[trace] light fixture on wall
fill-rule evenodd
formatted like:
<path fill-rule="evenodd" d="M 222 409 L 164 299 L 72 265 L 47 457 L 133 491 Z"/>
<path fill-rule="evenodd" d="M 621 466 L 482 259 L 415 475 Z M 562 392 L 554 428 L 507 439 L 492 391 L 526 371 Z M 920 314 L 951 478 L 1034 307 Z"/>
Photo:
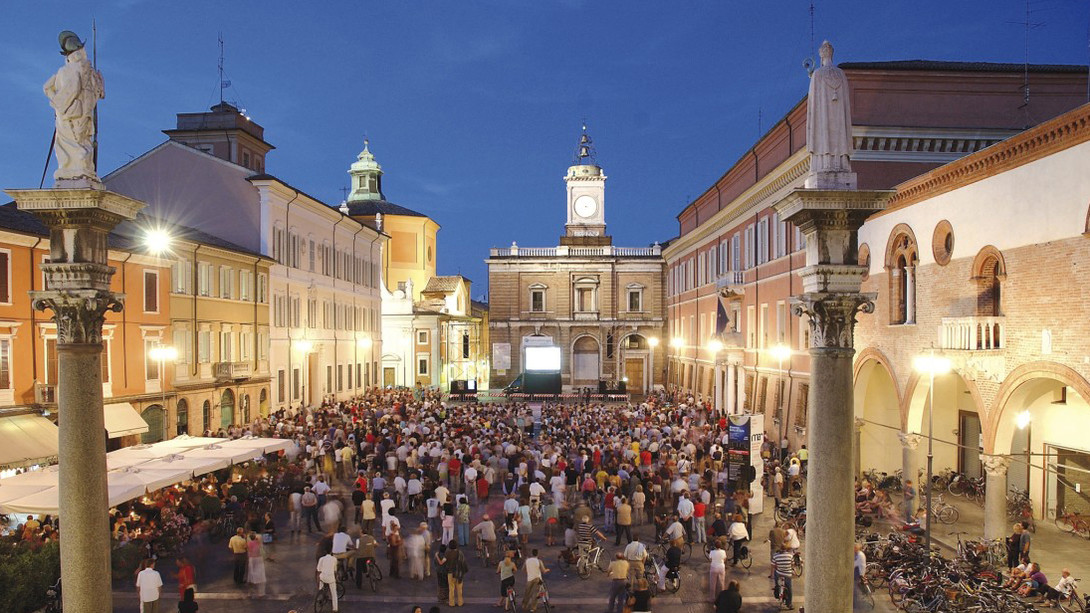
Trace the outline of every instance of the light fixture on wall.
<path fill-rule="evenodd" d="M 1019 430 L 1023 430 L 1029 426 L 1032 419 L 1031 412 L 1027 409 L 1017 414 L 1015 420 L 1015 424 Z"/>

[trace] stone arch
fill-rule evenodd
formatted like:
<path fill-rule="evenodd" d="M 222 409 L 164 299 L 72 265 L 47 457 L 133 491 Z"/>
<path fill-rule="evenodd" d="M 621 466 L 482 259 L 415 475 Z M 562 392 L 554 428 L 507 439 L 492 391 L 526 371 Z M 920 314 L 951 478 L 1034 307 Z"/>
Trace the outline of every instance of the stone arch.
<path fill-rule="evenodd" d="M 178 435 L 189 434 L 189 420 L 188 401 L 184 398 L 179 398 L 176 404 L 176 432 Z"/>
<path fill-rule="evenodd" d="M 1057 387 L 1056 383 L 1072 388 L 1080 396 L 1090 403 L 1090 385 L 1084 377 L 1072 368 L 1058 363 L 1045 361 L 1037 361 L 1021 365 L 1008 374 L 1001 385 L 987 420 L 984 425 L 985 443 L 985 452 L 990 453 L 1001 454 L 1010 452 L 1010 442 L 1017 410 L 1022 406 L 1017 402 L 1026 400 L 1032 396 L 1039 396 L 1051 389 Z M 1033 383 L 1042 380 L 1053 382 L 1046 385 Z"/>
<path fill-rule="evenodd" d="M 987 245 L 979 250 L 974 259 L 971 270 L 972 272 L 972 279 L 976 280 L 981 278 L 990 272 L 987 267 L 993 264 L 990 260 L 994 260 L 995 269 L 994 273 L 1002 280 L 1006 279 L 1007 271 L 1003 254 L 995 247 L 991 245 Z"/>
<path fill-rule="evenodd" d="M 903 250 L 907 250 L 918 259 L 918 242 L 911 227 L 904 223 L 899 223 L 891 229 L 885 252 L 885 257 L 884 262 L 887 269 L 892 267 L 895 262 L 894 257 Z"/>
<path fill-rule="evenodd" d="M 955 369 L 948 373 L 935 377 L 934 439 L 935 437 L 935 472 L 950 468 L 958 468 L 973 475 L 981 473 L 979 454 L 961 448 L 971 442 L 962 425 L 977 427 L 975 419 L 979 419 L 979 428 L 983 430 L 987 415 L 980 391 L 975 381 Z M 927 435 L 927 407 L 930 400 L 930 376 L 913 371 L 905 387 L 902 400 L 903 432 Z"/>
<path fill-rule="evenodd" d="M 886 357 L 878 349 L 868 348 L 856 360 L 854 378 L 854 413 L 860 428 L 858 432 L 857 461 L 860 469 L 872 469 L 891 473 L 900 468 L 900 455 L 889 451 L 899 448 L 898 436 L 902 423 L 900 394 L 894 373 Z"/>
<path fill-rule="evenodd" d="M 871 262 L 871 252 L 869 244 L 863 243 L 859 245 L 857 253 L 857 264 L 864 267 L 863 280 L 866 281 L 869 277 Z"/>
<path fill-rule="evenodd" d="M 146 444 L 155 443 L 164 440 L 167 423 L 166 422 L 167 417 L 166 411 L 162 405 L 158 404 L 153 404 L 145 408 L 141 413 L 141 418 L 147 423 L 149 428 L 147 432 L 141 434 L 141 443 Z"/>
<path fill-rule="evenodd" d="M 260 417 L 265 418 L 269 416 L 268 390 L 265 388 L 260 389 L 259 402 L 259 413 Z M 360 387 L 364 387 L 361 384 Z"/>
<path fill-rule="evenodd" d="M 976 284 L 977 299 L 976 314 L 980 317 L 993 317 L 1000 316 L 1002 312 L 1002 283 L 1006 277 L 1006 267 L 1001 251 L 990 245 L 981 249 L 976 256 L 972 266 L 972 279 Z M 995 332 L 998 332 L 999 324 L 995 324 Z M 996 342 L 996 346 L 1001 346 L 1001 342 Z"/>
<path fill-rule="evenodd" d="M 596 382 L 601 374 L 602 364 L 602 345 L 598 338 L 592 334 L 584 333 L 572 338 L 570 349 L 571 361 L 571 378 L 573 385 L 589 385 Z"/>
<path fill-rule="evenodd" d="M 221 415 L 221 421 L 220 426 L 226 429 L 235 423 L 235 395 L 233 391 L 229 389 L 225 389 L 222 394 L 220 403 Z"/>

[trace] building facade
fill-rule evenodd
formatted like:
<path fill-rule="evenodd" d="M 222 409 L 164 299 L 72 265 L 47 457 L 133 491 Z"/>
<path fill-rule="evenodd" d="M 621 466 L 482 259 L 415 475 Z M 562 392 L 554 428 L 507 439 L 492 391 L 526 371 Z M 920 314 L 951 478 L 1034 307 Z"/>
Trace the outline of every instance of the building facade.
<path fill-rule="evenodd" d="M 1090 158 L 1090 105 L 1084 105 L 998 144 L 900 184 L 887 209 L 869 219 L 860 231 L 860 263 L 869 267 L 863 290 L 878 293 L 874 315 L 861 317 L 856 329 L 855 401 L 861 464 L 915 476 L 924 465 L 927 432 L 933 430 L 935 470 L 953 469 L 988 478 L 987 497 L 998 497 L 999 518 L 987 516 L 991 534 L 1006 534 L 1006 493 L 1013 487 L 1029 492 L 1037 518 L 1052 518 L 1063 508 L 1085 508 L 1090 487 L 1090 447 L 1084 434 L 1090 425 L 1090 363 L 1085 344 L 1090 319 L 1079 289 L 1085 285 L 1082 270 L 1089 266 L 1090 177 L 1084 170 Z M 951 372 L 931 377 L 914 369 L 914 358 L 933 353 L 950 360 Z"/>
<path fill-rule="evenodd" d="M 562 379 L 565 389 L 599 388 L 599 381 L 626 382 L 629 392 L 644 393 L 663 383 L 664 354 L 664 262 L 659 244 L 648 247 L 615 247 L 605 229 L 605 175 L 601 167 L 594 163 L 589 148 L 589 137 L 584 133 L 579 157 L 565 175 L 567 222 L 558 247 L 521 247 L 514 241 L 510 247 L 493 248 L 487 261 L 489 273 L 489 331 L 492 350 L 491 381 L 493 387 L 505 386 L 523 371 L 525 347 L 532 344 L 560 346 Z"/>
<path fill-rule="evenodd" d="M 791 297 L 802 291 L 795 271 L 806 264 L 801 233 L 778 218 L 771 206 L 791 191 L 802 186 L 809 162 L 806 147 L 806 102 L 805 98 L 778 122 L 720 178 L 678 215 L 679 235 L 666 249 L 670 384 L 713 403 L 719 411 L 764 413 L 768 436 L 790 439 L 793 448 L 805 443 L 809 383 L 808 326 L 791 312 Z M 860 189 L 887 189 L 903 181 L 1007 139 L 1024 128 L 1077 106 L 1085 97 L 1086 75 L 1082 67 L 1030 66 L 1029 77 L 1034 96 L 1026 107 L 1022 93 L 1023 65 L 932 62 L 841 63 L 849 79 L 855 151 L 851 161 Z"/>
<path fill-rule="evenodd" d="M 272 260 L 268 271 L 269 331 L 268 370 L 271 380 L 269 411 L 316 404 L 325 398 L 348 399 L 376 380 L 381 349 L 381 256 L 387 236 L 366 222 L 362 223 L 270 174 L 254 172 L 265 163 L 264 153 L 273 148 L 263 140 L 263 129 L 229 105 L 220 104 L 197 121 L 188 115 L 180 115 L 177 129 L 166 132 L 172 138 L 103 178 L 107 188 L 147 203 L 147 214 L 166 222 L 184 224 Z M 220 132 L 232 137 L 220 144 Z M 225 404 L 220 394 L 221 424 Z M 260 403 L 260 393 L 249 401 Z"/>

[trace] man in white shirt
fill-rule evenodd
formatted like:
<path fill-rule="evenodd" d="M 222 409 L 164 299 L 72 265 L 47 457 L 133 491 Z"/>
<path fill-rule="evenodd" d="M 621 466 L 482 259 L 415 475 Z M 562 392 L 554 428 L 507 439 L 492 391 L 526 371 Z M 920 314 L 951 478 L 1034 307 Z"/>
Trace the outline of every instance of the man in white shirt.
<path fill-rule="evenodd" d="M 539 589 L 543 580 L 543 574 L 550 572 L 545 566 L 538 556 L 538 551 L 536 548 L 531 551 L 531 556 L 525 560 L 524 567 L 526 574 L 526 585 L 524 597 L 521 610 L 536 613 L 538 601 L 538 595 Z"/>
<path fill-rule="evenodd" d="M 447 503 L 450 499 L 450 490 L 444 485 L 441 484 L 435 488 L 434 492 L 435 496 L 439 501 L 440 505 Z"/>
<path fill-rule="evenodd" d="M 159 613 L 159 601 L 161 594 L 161 590 L 163 583 L 161 576 L 155 569 L 155 560 L 150 558 L 144 562 L 144 569 L 137 575 L 136 584 L 139 594 L 142 613 Z"/>
<path fill-rule="evenodd" d="M 339 609 L 338 598 L 336 583 L 336 573 L 337 559 L 331 554 L 326 554 L 317 561 L 316 572 L 318 580 L 318 589 L 328 589 L 331 597 L 332 610 L 336 613 Z"/>
<path fill-rule="evenodd" d="M 332 538 L 331 553 L 338 559 L 347 559 L 349 564 L 349 568 L 354 567 L 356 552 L 353 541 L 350 535 L 345 530 L 345 528 L 342 524 Z"/>
<path fill-rule="evenodd" d="M 512 517 L 518 510 L 519 505 L 515 493 L 511 493 L 504 502 L 503 507 L 506 519 Z"/>
<path fill-rule="evenodd" d="M 695 505 L 689 498 L 688 492 L 683 492 L 678 502 L 677 510 L 679 518 L 685 530 L 686 539 L 692 541 L 693 517 L 695 510 Z"/>
<path fill-rule="evenodd" d="M 331 488 L 325 481 L 324 475 L 319 475 L 317 481 L 313 487 L 313 491 L 318 499 L 318 506 L 321 507 L 325 505 L 327 497 L 327 495 Z"/>
<path fill-rule="evenodd" d="M 623 552 L 625 560 L 629 561 L 629 581 L 634 582 L 643 577 L 645 562 L 648 554 L 646 547 L 636 536 L 625 548 Z"/>
<path fill-rule="evenodd" d="M 406 490 L 407 490 L 407 484 L 406 480 L 402 474 L 398 474 L 393 481 L 393 485 L 396 497 L 396 498 L 400 503 L 400 508 L 403 512 L 408 510 L 409 506 L 409 501 Z"/>
<path fill-rule="evenodd" d="M 301 526 L 300 524 L 303 510 L 302 505 L 302 492 L 295 491 L 290 495 L 289 500 L 290 514 L 289 525 L 291 533 L 299 533 Z"/>
<path fill-rule="evenodd" d="M 391 517 L 390 512 L 395 506 L 395 502 L 390 496 L 389 492 L 383 492 L 383 498 L 379 505 L 381 513 L 382 524 L 384 531 L 388 532 L 387 527 Z"/>
<path fill-rule="evenodd" d="M 530 484 L 529 489 L 530 499 L 531 505 L 540 502 L 541 497 L 546 491 L 543 485 L 536 480 Z"/>

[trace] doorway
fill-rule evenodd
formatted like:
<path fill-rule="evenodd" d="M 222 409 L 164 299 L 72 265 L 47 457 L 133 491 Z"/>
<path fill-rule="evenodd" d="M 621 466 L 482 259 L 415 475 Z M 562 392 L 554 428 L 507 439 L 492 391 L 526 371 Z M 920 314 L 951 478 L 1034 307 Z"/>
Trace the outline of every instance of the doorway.
<path fill-rule="evenodd" d="M 625 375 L 627 379 L 627 388 L 630 393 L 646 393 L 646 388 L 644 379 L 645 363 L 645 357 L 639 357 L 637 358 L 629 357 L 625 359 Z"/>
<path fill-rule="evenodd" d="M 393 367 L 383 367 L 383 387 L 392 387 L 395 385 L 396 377 L 396 369 Z"/>
<path fill-rule="evenodd" d="M 982 468 L 980 459 L 982 430 L 979 414 L 962 411 L 959 417 L 959 463 L 958 470 L 968 477 L 977 478 L 982 475 Z"/>

